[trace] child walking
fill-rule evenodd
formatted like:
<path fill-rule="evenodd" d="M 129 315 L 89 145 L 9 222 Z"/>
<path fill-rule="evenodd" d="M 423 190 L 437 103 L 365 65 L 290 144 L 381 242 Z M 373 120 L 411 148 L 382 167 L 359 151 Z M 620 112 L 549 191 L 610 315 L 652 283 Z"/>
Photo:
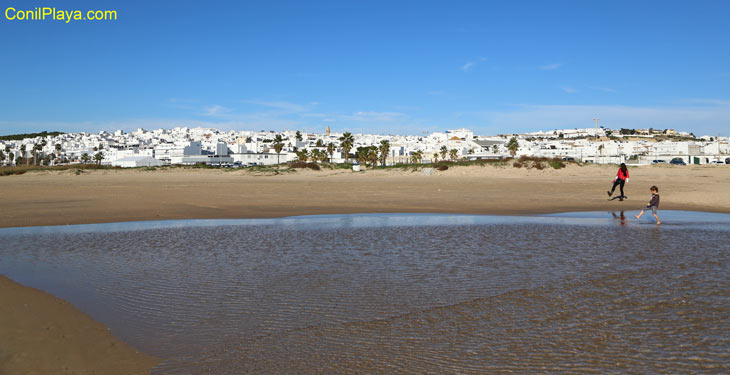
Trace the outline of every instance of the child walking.
<path fill-rule="evenodd" d="M 651 186 L 650 190 L 652 195 L 652 196 L 646 207 L 643 208 L 639 214 L 634 216 L 638 219 L 643 215 L 645 210 L 652 209 L 652 214 L 656 220 L 657 225 L 661 224 L 659 217 L 657 215 L 657 210 L 659 205 L 660 199 L 657 186 Z"/>

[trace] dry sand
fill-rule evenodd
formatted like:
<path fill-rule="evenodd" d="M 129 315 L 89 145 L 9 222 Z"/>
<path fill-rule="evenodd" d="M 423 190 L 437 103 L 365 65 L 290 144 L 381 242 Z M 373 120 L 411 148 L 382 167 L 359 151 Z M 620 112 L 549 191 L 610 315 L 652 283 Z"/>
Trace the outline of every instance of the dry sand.
<path fill-rule="evenodd" d="M 0 227 L 55 225 L 146 220 L 205 218 L 248 218 L 337 213 L 407 212 L 494 214 L 513 214 L 601 210 L 638 210 L 650 197 L 649 186 L 658 184 L 662 199 L 660 208 L 730 212 L 730 166 L 658 166 L 631 168 L 631 178 L 626 187 L 627 201 L 607 201 L 606 191 L 617 170 L 614 166 L 573 166 L 559 170 L 486 166 L 456 167 L 428 176 L 415 172 L 396 170 L 380 170 L 355 173 L 346 170 L 320 171 L 301 170 L 283 175 L 256 175 L 240 170 L 175 169 L 150 171 L 136 170 L 98 170 L 76 175 L 71 172 L 37 172 L 16 176 L 0 177 Z"/>
<path fill-rule="evenodd" d="M 257 175 L 244 170 L 168 169 L 152 171 L 136 170 L 91 170 L 76 176 L 73 172 L 36 172 L 23 175 L 0 177 L 0 227 L 55 225 L 166 219 L 275 217 L 314 214 L 392 212 L 468 213 L 475 214 L 515 214 L 604 210 L 638 210 L 650 198 L 649 185 L 659 186 L 662 199 L 660 210 L 673 209 L 730 212 L 730 166 L 655 166 L 630 168 L 631 178 L 625 189 L 629 199 L 623 202 L 607 200 L 606 191 L 616 172 L 616 166 L 571 166 L 561 170 L 547 169 L 542 170 L 494 166 L 455 167 L 430 175 L 400 170 L 381 170 L 356 173 L 346 170 L 314 171 L 306 170 L 280 175 Z M 108 334 L 104 327 L 68 304 L 42 292 L 0 279 L 0 373 L 95 373 L 114 374 L 148 373 L 153 360 L 140 355 Z"/>

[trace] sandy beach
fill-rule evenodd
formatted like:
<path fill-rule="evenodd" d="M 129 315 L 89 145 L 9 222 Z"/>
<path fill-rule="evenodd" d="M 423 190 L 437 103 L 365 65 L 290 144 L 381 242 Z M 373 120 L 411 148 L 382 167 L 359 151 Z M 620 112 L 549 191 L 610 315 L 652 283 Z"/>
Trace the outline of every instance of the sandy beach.
<path fill-rule="evenodd" d="M 140 353 L 133 348 L 114 337 L 103 324 L 97 322 L 70 304 L 42 291 L 20 285 L 0 274 L 0 366 L 0 374 L 106 374 L 115 375 L 148 374 L 151 368 L 157 361 L 153 358 Z"/>
<path fill-rule="evenodd" d="M 730 166 L 658 166 L 631 168 L 631 178 L 626 187 L 627 201 L 608 201 L 606 191 L 616 172 L 616 166 L 572 165 L 560 170 L 548 169 L 542 170 L 489 165 L 485 166 L 455 167 L 429 175 L 400 169 L 367 171 L 356 173 L 346 170 L 311 171 L 304 170 L 278 175 L 252 173 L 242 170 L 181 169 L 141 170 L 97 170 L 76 174 L 71 171 L 27 173 L 23 175 L 0 177 L 1 227 L 11 227 L 173 219 L 252 218 L 320 214 L 416 212 L 519 215 L 523 214 L 576 211 L 637 211 L 649 198 L 649 186 L 658 185 L 662 199 L 659 211 L 668 209 L 730 212 Z M 105 327 L 65 302 L 43 292 L 22 286 L 0 276 L 0 374 L 80 373 L 131 374 L 148 372 L 155 360 L 138 353 L 109 334 Z"/>
<path fill-rule="evenodd" d="M 515 214 L 604 210 L 637 210 L 650 198 L 649 187 L 656 184 L 660 189 L 662 210 L 675 209 L 721 212 L 730 212 L 727 192 L 730 187 L 730 168 L 723 166 L 652 166 L 632 168 L 630 180 L 625 189 L 629 199 L 623 202 L 607 200 L 606 194 L 617 167 L 592 165 L 582 166 L 571 165 L 561 170 L 515 168 L 508 166 L 483 166 L 455 167 L 427 176 L 417 171 L 378 170 L 355 173 L 345 170 L 310 171 L 304 170 L 278 175 L 255 174 L 241 170 L 177 169 L 148 171 L 140 170 L 95 170 L 76 175 L 72 172 L 37 172 L 0 178 L 2 215 L 0 215 L 0 227 L 8 227 L 174 219 L 283 217 L 297 215 L 356 213 L 424 212 L 430 213 Z"/>

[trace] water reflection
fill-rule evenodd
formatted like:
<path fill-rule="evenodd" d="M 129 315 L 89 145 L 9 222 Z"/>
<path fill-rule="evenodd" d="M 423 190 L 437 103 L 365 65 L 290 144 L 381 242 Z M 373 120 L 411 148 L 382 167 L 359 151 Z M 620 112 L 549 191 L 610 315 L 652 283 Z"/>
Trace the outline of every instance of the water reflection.
<path fill-rule="evenodd" d="M 627 224 L 627 220 L 623 210 L 619 212 L 621 213 L 617 214 L 615 213 L 617 212 L 611 212 L 612 216 L 613 216 L 614 220 L 617 220 L 620 226 L 626 226 Z"/>

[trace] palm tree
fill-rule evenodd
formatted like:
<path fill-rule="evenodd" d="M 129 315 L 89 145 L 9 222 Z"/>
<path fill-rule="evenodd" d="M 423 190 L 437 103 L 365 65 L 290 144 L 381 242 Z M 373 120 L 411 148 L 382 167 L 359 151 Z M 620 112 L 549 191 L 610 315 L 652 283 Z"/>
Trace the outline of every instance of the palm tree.
<path fill-rule="evenodd" d="M 44 139 L 41 143 L 36 146 L 37 148 L 37 155 L 42 159 L 44 155 L 43 149 L 47 143 L 46 142 Z M 41 159 L 40 161 L 39 159 L 39 165 L 40 163 Z"/>
<path fill-rule="evenodd" d="M 316 147 L 324 147 L 324 143 L 322 139 L 318 139 L 316 143 Z"/>
<path fill-rule="evenodd" d="M 318 162 L 321 156 L 320 157 L 320 153 L 321 153 L 319 149 L 313 149 L 310 154 L 311 160 L 316 163 L 317 162 Z"/>
<path fill-rule="evenodd" d="M 440 153 L 443 160 L 445 160 L 448 152 L 448 150 L 446 146 L 442 146 L 440 149 Z"/>
<path fill-rule="evenodd" d="M 436 151 L 433 155 L 434 163 L 438 163 L 439 153 L 437 152 Z"/>
<path fill-rule="evenodd" d="M 98 163 L 96 164 L 100 164 L 104 157 L 102 152 L 97 152 L 94 156 L 93 159 Z"/>
<path fill-rule="evenodd" d="M 299 161 L 304 162 L 306 163 L 309 157 L 309 154 L 307 149 L 303 149 L 297 152 L 297 157 Z"/>
<path fill-rule="evenodd" d="M 378 152 L 378 148 L 374 147 L 376 146 L 371 146 L 368 151 L 367 153 L 367 157 L 368 159 L 371 163 L 372 167 L 375 167 L 379 158 Z"/>
<path fill-rule="evenodd" d="M 380 145 L 378 150 L 379 150 L 381 157 L 381 165 L 385 166 L 386 164 L 386 160 L 390 150 L 390 144 L 388 140 L 381 140 Z"/>
<path fill-rule="evenodd" d="M 301 132 L 297 130 L 295 135 L 295 139 L 298 141 L 302 141 L 303 138 Z"/>
<path fill-rule="evenodd" d="M 336 149 L 336 146 L 333 144 L 335 143 L 329 142 L 327 146 L 327 152 L 329 155 L 329 162 L 332 163 L 332 161 L 333 155 Z"/>
<path fill-rule="evenodd" d="M 11 153 L 8 155 L 9 159 L 9 163 L 12 165 L 15 158 L 15 157 L 14 153 Z"/>
<path fill-rule="evenodd" d="M 277 134 L 274 139 L 273 147 L 277 155 L 277 166 L 280 162 L 280 154 L 284 146 L 283 140 L 281 135 Z"/>
<path fill-rule="evenodd" d="M 516 137 L 512 137 L 509 141 L 507 145 L 507 149 L 509 150 L 511 156 L 514 157 L 519 149 L 519 145 L 518 141 Z"/>
<path fill-rule="evenodd" d="M 38 152 L 41 148 L 39 144 L 37 144 L 32 147 L 32 151 L 31 151 L 33 158 L 33 165 L 36 165 L 37 161 L 37 157 L 39 153 L 40 152 Z"/>
<path fill-rule="evenodd" d="M 450 157 L 452 160 L 456 160 L 457 159 L 457 155 L 458 153 L 457 149 L 451 149 L 449 152 Z"/>
<path fill-rule="evenodd" d="M 345 155 L 345 162 L 347 163 L 349 159 L 349 153 L 353 146 L 354 142 L 354 138 L 350 132 L 346 132 L 339 138 L 341 148 L 342 148 L 343 152 Z"/>
<path fill-rule="evenodd" d="M 88 153 L 83 153 L 81 157 L 81 161 L 84 163 L 88 163 L 88 162 L 90 159 L 90 157 Z"/>
<path fill-rule="evenodd" d="M 6 157 L 5 153 L 2 151 L 0 151 L 0 164 L 1 164 L 5 161 Z"/>
<path fill-rule="evenodd" d="M 367 165 L 367 161 L 369 160 L 368 155 L 369 147 L 358 147 L 356 154 L 357 160 L 360 164 L 365 165 Z"/>
<path fill-rule="evenodd" d="M 420 163 L 422 159 L 423 155 L 423 151 L 419 150 L 413 153 L 411 157 L 413 163 L 416 164 Z"/>
<path fill-rule="evenodd" d="M 55 149 L 58 155 L 60 156 L 60 152 L 62 148 L 60 143 L 56 143 L 55 145 Z"/>
<path fill-rule="evenodd" d="M 21 158 L 19 159 L 24 159 L 25 157 L 26 150 L 26 146 L 27 145 L 23 144 L 20 146 L 20 150 L 21 154 L 20 153 Z M 27 165 L 27 160 L 26 163 Z"/>

